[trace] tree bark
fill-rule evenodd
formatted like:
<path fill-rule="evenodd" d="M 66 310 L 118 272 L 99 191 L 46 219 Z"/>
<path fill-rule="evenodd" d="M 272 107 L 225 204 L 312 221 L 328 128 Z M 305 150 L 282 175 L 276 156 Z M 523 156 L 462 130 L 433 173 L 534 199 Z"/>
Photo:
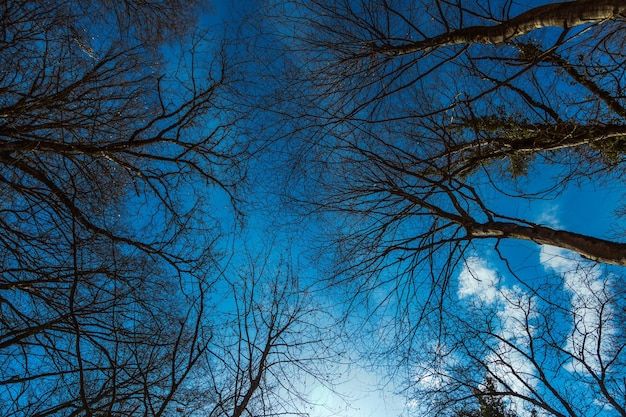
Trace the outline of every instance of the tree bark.
<path fill-rule="evenodd" d="M 536 225 L 530 226 L 504 222 L 493 221 L 481 224 L 477 223 L 467 228 L 469 235 L 473 238 L 510 238 L 531 241 L 539 244 L 554 246 L 570 250 L 587 259 L 606 264 L 622 266 L 626 266 L 626 243 L 613 242 L 567 231 L 553 229 L 548 227 Z"/>
<path fill-rule="evenodd" d="M 610 19 L 626 16 L 626 2 L 622 0 L 579 0 L 577 1 L 556 3 L 536 7 L 513 18 L 494 26 L 473 26 L 454 30 L 428 39 L 397 45 L 384 45 L 377 48 L 376 52 L 389 55 L 404 55 L 438 47 L 462 44 L 500 44 L 537 29 L 548 27 L 559 27 L 565 29 L 585 24 L 598 23 Z"/>
<path fill-rule="evenodd" d="M 506 238 L 530 241 L 543 245 L 549 245 L 569 250 L 578 254 L 584 258 L 609 265 L 626 266 L 626 243 L 615 242 L 567 231 L 554 229 L 544 226 L 533 224 L 522 224 L 511 222 L 496 221 L 492 220 L 484 223 L 479 223 L 464 210 L 460 210 L 458 214 L 448 211 L 421 198 L 406 192 L 399 188 L 393 188 L 390 192 L 395 195 L 399 196 L 426 210 L 436 217 L 458 225 L 467 231 L 467 240 L 475 239 L 490 238 L 502 239 Z M 441 187 L 446 193 L 451 194 L 445 188 Z M 460 205 L 456 202 L 455 206 L 459 209 Z"/>
<path fill-rule="evenodd" d="M 611 149 L 621 152 L 626 151 L 626 126 L 618 124 L 600 125 L 578 125 L 567 123 L 553 125 L 520 123 L 506 121 L 499 125 L 500 121 L 495 120 L 491 126 L 486 121 L 484 127 L 477 127 L 477 130 L 496 131 L 493 137 L 486 139 L 478 139 L 450 147 L 438 155 L 430 159 L 434 161 L 443 160 L 450 168 L 454 175 L 463 175 L 473 170 L 486 162 L 504 157 L 518 155 L 528 155 L 543 152 L 567 149 L 572 149 L 583 146 L 594 146 L 599 148 L 604 144 L 607 150 Z M 467 127 L 474 127 L 480 121 L 467 121 Z M 521 137 L 514 137 L 516 134 Z"/>

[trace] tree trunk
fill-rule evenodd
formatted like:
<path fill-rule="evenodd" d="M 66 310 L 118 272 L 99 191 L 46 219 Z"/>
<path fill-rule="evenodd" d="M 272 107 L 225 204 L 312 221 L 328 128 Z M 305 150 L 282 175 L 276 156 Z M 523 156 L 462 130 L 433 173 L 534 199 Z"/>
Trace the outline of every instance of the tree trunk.
<path fill-rule="evenodd" d="M 473 26 L 455 30 L 427 39 L 399 45 L 388 45 L 380 46 L 375 52 L 391 55 L 404 55 L 419 52 L 427 49 L 458 44 L 499 44 L 507 41 L 537 29 L 548 27 L 560 27 L 565 29 L 585 24 L 596 23 L 613 18 L 626 16 L 626 2 L 622 0 L 578 0 L 578 1 L 555 3 L 534 8 L 511 19 L 494 26 Z"/>
<path fill-rule="evenodd" d="M 430 158 L 431 161 L 442 161 L 449 166 L 453 175 L 465 175 L 483 164 L 496 159 L 518 155 L 531 155 L 536 153 L 566 149 L 572 149 L 583 146 L 593 146 L 598 149 L 612 150 L 624 153 L 626 145 L 626 126 L 617 124 L 599 125 L 578 125 L 566 123 L 550 125 L 494 120 L 490 126 L 489 120 L 467 121 L 467 126 L 487 132 L 494 131 L 493 136 L 487 139 L 478 139 L 449 147 L 440 154 Z"/>
<path fill-rule="evenodd" d="M 406 192 L 399 188 L 393 188 L 390 192 L 395 195 L 399 196 L 428 211 L 437 218 L 444 219 L 461 227 L 467 232 L 467 239 L 495 238 L 500 239 L 506 238 L 530 241 L 543 245 L 549 245 L 569 250 L 578 254 L 584 258 L 606 264 L 622 266 L 626 266 L 626 243 L 615 242 L 567 231 L 553 229 L 548 227 L 532 224 L 522 224 L 510 222 L 490 221 L 483 223 L 478 222 L 462 209 L 458 215 L 428 202 L 424 199 Z M 447 189 L 440 187 L 445 193 L 452 194 Z M 456 208 L 461 207 L 456 200 Z"/>
<path fill-rule="evenodd" d="M 512 223 L 492 221 L 467 227 L 469 235 L 474 238 L 512 238 L 530 241 L 540 244 L 554 246 L 570 250 L 587 259 L 602 263 L 621 266 L 626 266 L 626 243 L 614 242 L 566 231 L 553 229 L 537 225 L 529 226 Z"/>

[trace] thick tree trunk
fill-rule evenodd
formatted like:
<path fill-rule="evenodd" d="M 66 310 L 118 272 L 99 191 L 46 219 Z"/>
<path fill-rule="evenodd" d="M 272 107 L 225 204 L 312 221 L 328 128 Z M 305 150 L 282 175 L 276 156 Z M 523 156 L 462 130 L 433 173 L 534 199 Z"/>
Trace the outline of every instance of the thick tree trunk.
<path fill-rule="evenodd" d="M 258 365 L 256 373 L 253 378 L 249 381 L 250 384 L 241 401 L 235 405 L 234 409 L 230 417 L 241 417 L 247 409 L 248 406 L 254 394 L 261 386 L 261 379 L 269 367 L 267 363 L 268 358 L 273 345 L 272 342 L 271 330 L 267 340 Z M 253 367 L 252 362 L 248 366 Z"/>
<path fill-rule="evenodd" d="M 604 144 L 607 150 L 613 149 L 622 153 L 626 144 L 626 125 L 613 124 L 609 125 L 578 125 L 565 123 L 552 125 L 505 122 L 494 121 L 492 126 L 487 125 L 487 121 L 483 127 L 476 127 L 487 131 L 492 130 L 496 132 L 490 139 L 478 139 L 450 147 L 437 156 L 432 157 L 431 161 L 442 161 L 449 166 L 451 172 L 455 175 L 462 175 L 472 171 L 483 164 L 496 159 L 518 155 L 529 155 L 542 152 L 570 149 L 585 146 L 594 146 L 599 148 Z M 468 121 L 467 126 L 471 127 L 478 122 Z M 612 144 L 611 141 L 620 141 Z"/>
<path fill-rule="evenodd" d="M 534 8 L 511 19 L 494 26 L 475 26 L 463 28 L 419 41 L 397 45 L 387 45 L 378 47 L 376 52 L 391 55 L 403 55 L 419 52 L 427 49 L 445 46 L 463 44 L 499 44 L 537 29 L 548 27 L 560 27 L 565 29 L 585 24 L 596 23 L 606 20 L 626 16 L 626 2 L 622 0 L 578 0 L 578 1 L 555 3 Z"/>
<path fill-rule="evenodd" d="M 532 226 L 522 225 L 513 223 L 493 221 L 481 224 L 476 224 L 468 228 L 468 234 L 474 238 L 510 238 L 530 241 L 541 244 L 554 246 L 570 250 L 588 259 L 602 263 L 621 266 L 626 266 L 626 243 L 614 242 L 566 231 L 552 229 L 548 227 L 536 225 Z"/>
<path fill-rule="evenodd" d="M 458 214 L 445 210 L 399 188 L 394 188 L 388 191 L 395 195 L 399 196 L 428 211 L 435 217 L 439 219 L 444 219 L 461 227 L 467 232 L 466 239 L 483 239 L 487 238 L 504 239 L 516 239 L 530 241 L 543 245 L 549 245 L 569 250 L 576 253 L 585 258 L 601 263 L 620 266 L 626 266 L 626 243 L 615 242 L 567 231 L 554 229 L 544 226 L 532 224 L 521 224 L 512 222 L 490 221 L 483 223 L 478 222 L 463 210 Z M 457 200 L 455 206 L 460 207 Z M 451 194 L 449 189 L 446 193 Z M 445 190 L 444 186 L 440 191 Z"/>

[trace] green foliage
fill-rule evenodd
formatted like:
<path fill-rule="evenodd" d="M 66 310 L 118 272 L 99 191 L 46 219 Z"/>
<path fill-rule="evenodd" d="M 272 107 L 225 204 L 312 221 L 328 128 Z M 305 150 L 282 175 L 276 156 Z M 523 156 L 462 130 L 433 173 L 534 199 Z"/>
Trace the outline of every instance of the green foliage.
<path fill-rule="evenodd" d="M 532 155 L 526 155 L 519 153 L 510 155 L 508 159 L 509 165 L 507 166 L 507 170 L 512 177 L 516 178 L 525 176 L 528 172 L 532 158 Z"/>
<path fill-rule="evenodd" d="M 490 166 L 504 159 L 503 174 L 508 173 L 512 178 L 525 177 L 534 158 L 533 154 L 522 149 L 530 142 L 534 142 L 540 133 L 537 127 L 532 124 L 526 119 L 516 114 L 505 115 L 504 110 L 500 110 L 501 115 L 490 115 L 462 121 L 462 126 L 469 129 L 475 134 L 484 139 L 484 143 L 473 147 L 465 156 L 465 162 L 467 169 L 463 172 L 465 176 L 471 175 L 482 166 Z"/>
<path fill-rule="evenodd" d="M 599 151 L 605 164 L 609 166 L 616 166 L 622 162 L 624 158 L 626 149 L 626 137 L 620 136 L 592 143 L 591 147 L 595 150 Z"/>

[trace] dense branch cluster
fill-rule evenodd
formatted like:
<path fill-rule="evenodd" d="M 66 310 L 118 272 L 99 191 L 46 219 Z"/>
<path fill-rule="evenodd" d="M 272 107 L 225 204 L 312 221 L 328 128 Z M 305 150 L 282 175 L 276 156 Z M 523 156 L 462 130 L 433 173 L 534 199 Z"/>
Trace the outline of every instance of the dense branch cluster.
<path fill-rule="evenodd" d="M 225 27 L 226 40 L 212 37 L 208 3 L 200 0 L 6 0 L 0 7 L 0 409 L 5 416 L 283 416 L 313 408 L 304 381 L 331 387 L 335 369 L 347 370 L 337 339 L 398 377 L 406 369 L 403 385 L 411 413 L 455 417 L 493 417 L 626 415 L 623 269 L 626 259 L 624 235 L 587 234 L 531 210 L 579 186 L 623 190 L 626 146 L 626 6 L 623 0 L 575 0 L 528 6 L 512 0 L 278 0 L 261 5 L 244 24 Z M 272 254 L 246 248 L 249 242 L 291 242 Z M 301 279 L 297 266 L 316 243 L 314 263 L 303 266 L 316 277 Z M 264 210 L 276 196 L 279 208 L 263 220 Z M 284 236 L 294 225 L 307 239 Z"/>
<path fill-rule="evenodd" d="M 235 194 L 244 175 L 243 161 L 249 147 L 231 135 L 236 112 L 229 113 L 226 98 L 231 74 L 223 46 L 197 27 L 203 1 L 40 1 L 10 0 L 0 6 L 0 231 L 0 407 L 3 416 L 88 416 L 243 415 L 243 411 L 262 406 L 262 399 L 285 394 L 268 388 L 268 369 L 287 369 L 273 357 L 280 354 L 288 362 L 300 359 L 286 351 L 297 343 L 284 334 L 315 310 L 304 306 L 291 310 L 297 292 L 294 288 L 242 291 L 228 288 L 221 280 L 226 268 L 218 251 L 220 231 L 213 210 L 213 194 L 224 195 L 225 205 L 235 204 Z M 238 279 L 254 287 L 274 271 Z M 265 309 L 256 304 L 272 299 L 267 319 Z M 288 279 L 281 269 L 272 280 Z M 220 287 L 219 303 L 210 295 Z M 238 381 L 232 386 L 226 376 L 232 374 Z M 232 312 L 234 303 L 245 310 Z"/>
<path fill-rule="evenodd" d="M 625 413 L 618 380 L 623 376 L 623 326 L 619 324 L 622 267 L 626 265 L 626 245 L 622 235 L 590 235 L 566 228 L 532 210 L 577 186 L 623 190 L 626 118 L 626 58 L 624 54 L 625 8 L 623 1 L 571 1 L 532 6 L 510 1 L 308 1 L 282 2 L 272 9 L 275 40 L 287 50 L 282 76 L 290 81 L 266 92 L 263 103 L 291 134 L 282 148 L 289 181 L 283 193 L 299 212 L 324 222 L 322 253 L 329 254 L 333 282 L 364 302 L 350 302 L 351 312 L 367 316 L 370 323 L 393 322 L 380 356 L 370 352 L 376 362 L 389 360 L 389 351 L 398 355 L 391 374 L 403 363 L 408 371 L 407 391 L 415 390 L 423 415 L 461 415 L 477 394 L 503 400 L 520 414 L 595 415 L 607 410 Z M 491 297 L 463 288 L 465 277 Z M 602 281 L 598 274 L 603 267 L 617 275 Z M 492 266 L 475 261 L 480 255 L 494 259 Z M 487 380 L 495 383 L 488 395 L 482 394 Z M 421 383 L 414 370 L 426 366 Z M 539 257 L 540 261 L 530 273 L 528 267 Z M 370 307 L 364 315 L 355 305 Z M 578 385 L 569 392 L 565 381 Z M 515 321 L 515 333 L 505 326 Z M 469 312 L 466 301 L 477 307 Z M 624 219 L 617 217 L 617 230 Z"/>

